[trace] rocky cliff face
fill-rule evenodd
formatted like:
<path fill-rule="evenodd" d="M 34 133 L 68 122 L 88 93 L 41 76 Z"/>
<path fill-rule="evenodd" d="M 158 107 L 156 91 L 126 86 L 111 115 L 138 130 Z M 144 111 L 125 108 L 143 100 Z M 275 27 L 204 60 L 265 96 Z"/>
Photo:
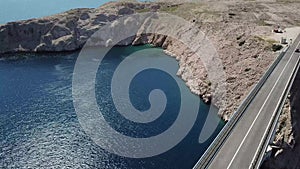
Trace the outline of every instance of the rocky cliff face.
<path fill-rule="evenodd" d="M 155 12 L 162 8 L 166 9 L 173 7 L 172 4 L 160 3 L 108 3 L 101 7 L 96 9 L 76 9 L 52 16 L 39 19 L 34 19 L 23 21 L 13 22 L 0 26 L 0 53 L 27 52 L 50 52 L 71 51 L 80 49 L 92 35 L 104 25 L 108 23 L 116 20 L 121 17 L 139 12 Z M 180 66 L 178 73 L 194 93 L 199 95 L 206 103 L 209 103 L 211 98 L 211 94 L 209 82 L 206 81 L 206 73 L 203 65 L 200 60 L 193 59 L 190 51 L 185 47 L 175 40 L 164 35 L 151 34 L 143 37 L 138 36 L 124 40 L 118 43 L 118 45 L 129 45 L 152 44 L 156 46 L 161 47 L 169 51 L 172 56 L 177 56 Z M 196 61 L 193 65 L 189 66 L 185 60 L 192 60 Z M 197 78 L 195 77 L 197 72 Z"/>
<path fill-rule="evenodd" d="M 300 144 L 299 146 L 300 138 L 300 124 L 299 126 L 300 118 L 300 71 L 297 76 L 290 92 L 290 97 L 287 103 L 291 106 L 286 106 L 281 117 L 280 116 L 279 125 L 277 129 L 277 135 L 275 139 L 275 143 L 279 148 L 273 150 L 273 154 L 270 158 L 265 161 L 262 167 L 264 169 L 294 169 L 299 168 L 300 164 Z"/>
<path fill-rule="evenodd" d="M 55 52 L 76 50 L 82 48 L 89 37 L 104 25 L 117 19 L 123 16 L 132 14 L 142 10 L 149 11 L 155 11 L 165 4 L 160 5 L 148 3 L 108 3 L 103 6 L 95 9 L 76 9 L 68 11 L 64 13 L 42 18 L 8 23 L 4 25 L 0 25 L 0 53 L 27 52 Z M 162 44 L 162 42 L 156 42 L 156 44 Z"/>
<path fill-rule="evenodd" d="M 33 19 L 25 21 L 13 22 L 0 26 L 0 53 L 27 52 L 50 52 L 71 51 L 80 49 L 92 35 L 104 25 L 108 23 L 116 20 L 121 17 L 142 11 L 151 12 L 159 11 L 162 8 L 170 8 L 175 7 L 171 4 L 159 3 L 108 3 L 101 7 L 96 9 L 75 9 L 56 15 L 39 19 Z M 178 42 L 178 41 L 164 35 L 151 34 L 143 37 L 139 36 L 126 39 L 118 43 L 118 45 L 129 45 L 152 44 L 165 49 L 179 61 L 180 67 L 178 73 L 194 93 L 200 96 L 206 103 L 210 103 L 211 97 L 210 82 L 206 81 L 207 74 L 203 65 L 199 59 L 195 59 L 195 56 L 183 45 Z M 188 64 L 187 59 L 190 62 L 194 61 L 193 64 Z"/>
<path fill-rule="evenodd" d="M 80 49 L 91 35 L 103 25 L 114 20 L 123 15 L 133 14 L 133 9 L 145 8 L 146 5 L 139 5 L 139 4 L 132 6 L 129 4 L 125 5 L 117 4 L 113 6 L 110 2 L 104 6 L 96 9 L 75 9 L 56 15 L 39 19 L 33 19 L 25 21 L 13 22 L 0 26 L 0 49 L 1 53 L 18 52 L 45 52 L 66 51 L 70 51 Z M 151 8 L 151 4 L 146 7 Z"/>
<path fill-rule="evenodd" d="M 228 120 L 234 111 L 267 69 L 279 53 L 272 51 L 272 45 L 276 41 L 265 38 L 270 35 L 272 28 L 278 24 L 284 27 L 291 27 L 296 25 L 300 25 L 300 12 L 299 14 L 300 3 L 291 1 L 273 2 L 233 2 L 230 1 L 226 2 L 208 2 L 177 4 L 171 3 L 130 3 L 120 2 L 108 3 L 101 7 L 94 9 L 75 9 L 59 14 L 43 18 L 9 23 L 4 25 L 0 25 L 0 56 L 4 56 L 3 53 L 24 52 L 49 52 L 70 51 L 79 49 L 83 47 L 89 37 L 103 26 L 123 16 L 135 13 L 155 11 L 169 13 L 183 18 L 205 33 L 212 42 L 216 49 L 222 62 L 224 70 L 226 74 L 227 90 L 225 100 L 228 104 L 220 115 L 224 120 Z M 191 91 L 203 98 L 208 103 L 211 97 L 211 85 L 207 78 L 207 72 L 201 61 L 197 57 L 179 42 L 172 38 L 156 34 L 151 34 L 144 37 L 136 36 L 121 43 L 118 45 L 135 45 L 147 43 L 162 47 L 172 54 L 178 60 L 180 68 L 178 74 L 186 83 L 190 87 Z M 298 99 L 298 90 L 295 84 L 291 96 L 292 114 L 286 113 L 281 117 L 281 128 L 277 135 L 277 139 L 287 143 L 281 154 L 281 158 L 286 158 L 285 153 L 293 155 L 298 149 L 298 127 L 296 123 L 299 119 L 296 112 L 299 110 Z M 297 162 L 292 162 L 288 160 L 282 165 L 297 166 Z M 295 142 L 290 139 L 295 136 Z M 287 105 L 286 110 L 291 109 Z"/>
<path fill-rule="evenodd" d="M 223 69 L 227 75 L 226 80 L 228 84 L 227 89 L 227 95 L 224 99 L 228 104 L 220 115 L 223 119 L 228 120 L 231 115 L 250 90 L 260 78 L 267 68 L 278 54 L 271 51 L 270 46 L 270 42 L 262 38 L 265 35 L 270 34 L 271 27 L 258 25 L 258 21 L 262 19 L 268 19 L 272 20 L 272 17 L 265 17 L 267 8 L 258 3 L 245 3 L 238 5 L 229 3 L 217 4 L 208 2 L 207 4 L 190 3 L 184 4 L 160 3 L 123 3 L 108 3 L 99 8 L 93 9 L 76 9 L 48 17 L 10 23 L 0 26 L 0 53 L 21 52 L 50 52 L 69 51 L 80 49 L 91 35 L 104 25 L 126 15 L 141 12 L 148 12 L 152 11 L 165 12 L 182 17 L 193 24 L 206 34 L 216 48 L 223 63 Z M 150 35 L 141 40 L 138 36 L 122 42 L 120 45 L 124 45 L 150 43 L 162 47 L 174 55 L 179 62 L 180 68 L 177 74 L 183 79 L 193 92 L 201 97 L 208 103 L 211 98 L 211 83 L 207 78 L 207 73 L 205 68 L 199 59 L 193 55 L 190 51 L 176 40 L 162 35 Z M 257 9 L 253 13 L 251 9 Z"/>

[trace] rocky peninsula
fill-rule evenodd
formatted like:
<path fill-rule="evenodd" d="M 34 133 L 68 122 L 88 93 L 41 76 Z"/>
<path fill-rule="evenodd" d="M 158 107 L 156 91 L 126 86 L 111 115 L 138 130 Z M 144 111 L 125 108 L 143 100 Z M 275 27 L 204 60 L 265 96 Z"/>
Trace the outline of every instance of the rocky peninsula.
<path fill-rule="evenodd" d="M 221 2 L 205 1 L 190 3 L 160 2 L 150 3 L 128 2 L 112 2 L 95 9 L 76 9 L 48 17 L 8 23 L 0 26 L 0 56 L 5 57 L 7 53 L 26 52 L 53 52 L 74 51 L 82 48 L 91 35 L 105 25 L 123 16 L 145 12 L 163 12 L 179 16 L 190 22 L 201 29 L 213 43 L 222 61 L 223 69 L 226 73 L 227 91 L 225 99 L 228 104 L 219 116 L 227 121 L 260 78 L 279 54 L 273 46 L 279 42 L 268 37 L 273 34 L 272 31 L 275 26 L 290 27 L 300 26 L 300 3 L 298 2 L 280 0 L 268 2 L 258 1 L 227 1 Z M 168 52 L 175 56 L 179 63 L 178 75 L 184 80 L 192 92 L 200 96 L 204 101 L 209 102 L 211 98 L 211 85 L 207 78 L 207 73 L 201 61 L 195 59 L 192 53 L 186 50 L 180 43 L 173 39 L 162 35 L 153 34 L 141 39 L 138 35 L 121 45 L 137 45 L 147 43 L 162 47 Z M 300 157 L 296 152 L 300 141 L 299 132 L 300 126 L 296 123 L 300 121 L 297 114 L 299 107 L 298 87 L 299 81 L 299 76 L 291 92 L 291 96 L 280 119 L 280 124 L 277 130 L 276 144 L 281 148 L 276 154 L 276 156 L 265 162 L 264 168 L 297 168 Z M 274 162 L 279 164 L 273 166 Z"/>

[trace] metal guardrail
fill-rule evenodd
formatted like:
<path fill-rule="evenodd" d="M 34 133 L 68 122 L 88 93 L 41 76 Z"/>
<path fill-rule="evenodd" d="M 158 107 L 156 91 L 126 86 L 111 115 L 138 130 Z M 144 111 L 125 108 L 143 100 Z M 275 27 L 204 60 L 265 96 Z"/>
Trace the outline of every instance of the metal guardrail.
<path fill-rule="evenodd" d="M 276 108 L 276 112 L 274 116 L 273 118 L 272 116 L 272 122 L 270 126 L 268 126 L 267 135 L 264 136 L 263 140 L 264 140 L 261 145 L 259 145 L 257 154 L 255 154 L 255 158 L 253 162 L 252 161 L 250 169 L 256 169 L 260 166 L 266 150 L 272 135 L 271 133 L 275 130 L 281 113 L 289 92 L 290 91 L 292 86 L 300 67 L 300 58 L 298 58 L 296 66 L 291 77 L 288 82 L 289 86 L 285 89 L 283 97 L 281 98 L 280 105 Z"/>
<path fill-rule="evenodd" d="M 250 92 L 246 98 L 242 101 L 242 103 L 237 110 L 231 117 L 231 118 L 226 124 L 211 144 L 193 168 L 194 169 L 203 169 L 207 168 L 209 164 L 231 132 L 232 128 L 236 125 L 237 121 L 241 118 L 244 112 L 261 88 L 265 83 L 268 78 L 281 60 L 285 54 L 289 47 L 285 49 L 280 54 L 274 61 L 268 69 L 267 71 L 256 85 Z"/>

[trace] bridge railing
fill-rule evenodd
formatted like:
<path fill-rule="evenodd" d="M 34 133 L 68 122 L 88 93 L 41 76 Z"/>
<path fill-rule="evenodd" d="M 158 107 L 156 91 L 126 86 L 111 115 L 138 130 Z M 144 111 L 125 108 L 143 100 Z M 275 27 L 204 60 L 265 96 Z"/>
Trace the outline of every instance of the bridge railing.
<path fill-rule="evenodd" d="M 273 62 L 265 73 L 256 85 L 250 92 L 246 98 L 242 101 L 242 103 L 237 110 L 231 117 L 230 119 L 223 128 L 199 160 L 193 168 L 194 169 L 203 169 L 207 168 L 209 164 L 225 141 L 230 133 L 231 133 L 232 127 L 233 129 L 237 122 L 241 117 L 246 109 L 252 101 L 255 96 L 256 96 L 258 92 L 265 83 L 268 78 L 281 60 L 285 54 L 288 48 L 289 47 L 285 48 Z"/>
<path fill-rule="evenodd" d="M 293 69 L 293 73 L 290 78 L 288 82 L 288 86 L 285 90 L 284 93 L 280 99 L 280 102 L 276 108 L 276 112 L 272 117 L 271 122 L 268 127 L 265 133 L 264 132 L 264 137 L 256 152 L 255 157 L 251 163 L 250 169 L 258 169 L 261 163 L 267 148 L 271 139 L 273 131 L 276 129 L 280 115 L 282 111 L 284 105 L 292 86 L 297 74 L 299 70 L 300 64 L 300 58 L 298 58 L 295 68 Z"/>

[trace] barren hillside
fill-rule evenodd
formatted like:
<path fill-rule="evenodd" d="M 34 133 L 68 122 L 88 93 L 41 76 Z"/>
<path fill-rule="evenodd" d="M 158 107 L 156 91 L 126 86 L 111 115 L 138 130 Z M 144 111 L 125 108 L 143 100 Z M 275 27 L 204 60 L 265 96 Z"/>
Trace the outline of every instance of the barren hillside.
<path fill-rule="evenodd" d="M 300 2 L 296 1 L 281 0 L 277 1 L 227 1 L 221 2 L 217 1 L 169 2 L 144 3 L 126 2 L 109 3 L 97 9 L 78 9 L 69 11 L 65 13 L 39 19 L 9 23 L 4 25 L 0 25 L 0 53 L 15 52 L 23 51 L 28 52 L 63 51 L 80 49 L 91 34 L 107 23 L 115 20 L 122 16 L 135 13 L 152 12 L 164 12 L 182 17 L 196 26 L 207 35 L 214 45 L 223 63 L 223 69 L 226 73 L 227 91 L 225 99 L 228 104 L 225 109 L 220 115 L 223 119 L 228 120 L 242 101 L 264 73 L 272 62 L 279 54 L 278 46 L 274 45 L 279 43 L 277 38 L 282 36 L 275 34 L 271 31 L 279 25 L 282 30 L 286 28 L 288 35 L 282 34 L 284 36 L 288 36 L 288 39 L 297 36 L 300 24 Z M 297 166 L 298 160 L 292 160 L 296 154 L 295 145 L 299 144 L 300 140 L 297 136 L 300 128 L 297 124 L 298 120 L 297 116 L 298 109 L 296 96 L 298 90 L 293 89 L 292 100 L 292 104 L 288 101 L 284 112 L 280 119 L 280 124 L 277 133 L 276 141 L 283 149 L 276 155 L 285 157 L 286 161 L 276 160 L 281 165 L 272 165 L 267 161 L 264 166 L 267 168 L 294 168 L 291 166 Z M 183 55 L 178 57 L 180 67 L 179 74 L 191 89 L 195 93 L 205 99 L 209 99 L 210 93 L 210 85 L 206 78 L 206 73 L 198 62 L 192 60 L 192 54 L 184 53 L 184 48 L 176 48 L 176 43 L 168 41 L 167 37 L 163 38 L 153 35 L 150 41 L 149 36 L 147 42 L 163 47 L 170 52 L 176 55 L 183 53 Z M 193 72 L 202 72 L 202 74 L 193 74 Z M 291 104 L 294 111 L 289 110 Z M 281 158 L 281 157 L 276 157 L 270 161 Z M 296 81 L 294 86 L 297 86 L 298 81 Z M 135 41 L 132 38 L 131 44 Z M 29 39 L 32 43 L 27 43 Z"/>

